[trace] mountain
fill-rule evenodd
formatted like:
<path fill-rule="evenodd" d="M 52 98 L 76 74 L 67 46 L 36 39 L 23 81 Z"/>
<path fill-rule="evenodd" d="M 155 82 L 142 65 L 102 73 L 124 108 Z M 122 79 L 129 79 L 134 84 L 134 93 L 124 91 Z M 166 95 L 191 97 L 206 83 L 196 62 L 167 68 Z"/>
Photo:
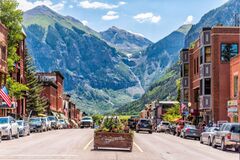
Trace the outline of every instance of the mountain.
<path fill-rule="evenodd" d="M 149 103 L 155 100 L 170 100 L 174 99 L 177 95 L 176 90 L 177 92 L 177 87 L 174 82 L 179 78 L 180 69 L 178 64 L 174 64 L 168 69 L 163 70 L 162 76 L 155 83 L 151 84 L 146 92 L 140 99 L 130 103 L 124 106 L 117 109 L 117 113 L 128 114 L 137 114 L 144 108 L 145 104 Z M 190 31 L 187 26 L 184 26 L 179 29 L 186 34 L 185 39 L 185 47 L 189 47 L 190 43 L 196 40 L 202 27 L 213 26 L 217 24 L 221 24 L 229 26 L 235 25 L 234 14 L 238 13 L 240 17 L 240 0 L 229 0 L 228 2 L 220 7 L 213 10 L 205 14 L 197 24 L 192 26 Z M 152 53 L 148 51 L 146 53 L 148 57 L 155 56 L 161 56 L 161 54 L 154 55 L 155 52 Z M 171 56 L 173 60 L 177 61 L 178 56 L 179 52 L 178 54 Z M 164 44 L 162 44 L 154 51 L 160 51 Z M 153 69 L 149 71 L 149 73 L 156 72 L 156 68 L 155 70 L 153 66 Z M 159 62 L 169 59 L 161 57 Z M 169 41 L 169 43 L 174 43 L 178 41 Z M 180 38 L 184 36 L 180 36 L 179 35 L 180 39 L 178 40 L 183 40 Z M 154 58 L 153 60 L 149 62 L 154 62 Z M 168 45 L 167 49 L 170 49 Z M 178 47 L 182 45 L 181 43 Z M 151 48 L 152 46 L 148 47 Z"/>
<path fill-rule="evenodd" d="M 47 71 L 58 70 L 64 74 L 64 89 L 73 95 L 78 104 L 84 111 L 91 112 L 106 112 L 113 109 L 115 107 L 132 100 L 132 95 L 126 91 L 129 88 L 137 86 L 138 84 L 136 77 L 127 65 L 122 60 L 121 54 L 114 48 L 110 46 L 100 38 L 100 34 L 91 29 L 72 17 L 67 16 L 63 16 L 53 11 L 45 6 L 39 6 L 24 13 L 24 20 L 23 25 L 25 32 L 27 35 L 27 47 L 30 53 L 33 57 L 35 63 L 39 71 Z"/>
<path fill-rule="evenodd" d="M 229 0 L 228 2 L 221 6 L 217 8 L 210 11 L 203 16 L 198 23 L 192 26 L 192 27 L 186 36 L 185 43 L 185 47 L 187 47 L 191 44 L 190 43 L 197 39 L 199 33 L 203 27 L 211 27 L 215 25 L 220 24 L 227 26 L 234 26 L 235 24 L 235 15 L 238 15 L 239 19 L 240 17 L 240 0 Z"/>
<path fill-rule="evenodd" d="M 124 29 L 120 29 L 114 26 L 103 32 L 100 32 L 102 38 L 112 46 L 113 46 L 119 50 L 120 51 L 128 55 L 130 55 L 141 52 L 142 51 L 152 44 L 152 42 L 146 38 L 139 34 L 123 30 Z"/>
<path fill-rule="evenodd" d="M 139 112 L 146 106 L 144 105 L 153 102 L 151 101 L 158 100 L 175 100 L 177 95 L 176 82 L 176 80 L 180 78 L 180 73 L 179 75 L 180 69 L 180 67 L 178 63 L 175 63 L 174 65 L 167 69 L 166 70 L 163 75 L 159 80 L 152 84 L 151 85 L 144 95 L 139 99 L 126 105 L 121 107 L 116 110 L 117 113 L 122 114 L 134 115 L 139 114 Z"/>
<path fill-rule="evenodd" d="M 175 64 L 178 59 L 179 53 L 179 51 L 183 48 L 184 44 L 185 36 L 188 32 L 192 26 L 193 25 L 183 25 L 177 30 L 173 32 L 161 40 L 156 43 L 149 46 L 144 53 L 144 57 L 143 55 L 141 62 L 143 62 L 139 64 L 133 69 L 135 74 L 139 77 L 145 89 L 146 89 L 155 81 L 156 81 L 163 75 L 164 71 L 172 65 Z"/>

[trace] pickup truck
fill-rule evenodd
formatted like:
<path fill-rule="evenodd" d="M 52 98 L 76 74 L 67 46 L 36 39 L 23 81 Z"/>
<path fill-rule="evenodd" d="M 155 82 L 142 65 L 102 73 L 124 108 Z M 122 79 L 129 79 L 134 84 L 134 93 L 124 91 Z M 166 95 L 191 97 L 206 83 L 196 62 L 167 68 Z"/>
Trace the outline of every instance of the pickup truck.
<path fill-rule="evenodd" d="M 92 117 L 86 116 L 81 119 L 81 123 L 80 127 L 82 128 L 89 127 L 93 128 L 93 121 Z"/>
<path fill-rule="evenodd" d="M 238 123 L 224 123 L 220 128 L 215 134 L 212 141 L 212 147 L 217 148 L 215 147 L 220 146 L 221 148 L 221 150 L 226 150 L 228 148 L 235 148 L 236 151 L 240 151 L 240 124 Z"/>

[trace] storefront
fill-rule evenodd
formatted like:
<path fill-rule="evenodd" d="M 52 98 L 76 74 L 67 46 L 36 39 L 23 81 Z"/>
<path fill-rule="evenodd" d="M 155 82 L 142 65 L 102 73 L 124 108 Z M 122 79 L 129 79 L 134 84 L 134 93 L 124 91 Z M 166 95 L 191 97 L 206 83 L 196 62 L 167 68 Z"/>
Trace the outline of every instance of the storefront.
<path fill-rule="evenodd" d="M 238 100 L 229 100 L 227 106 L 228 116 L 230 120 L 230 122 L 240 122 L 240 101 Z"/>

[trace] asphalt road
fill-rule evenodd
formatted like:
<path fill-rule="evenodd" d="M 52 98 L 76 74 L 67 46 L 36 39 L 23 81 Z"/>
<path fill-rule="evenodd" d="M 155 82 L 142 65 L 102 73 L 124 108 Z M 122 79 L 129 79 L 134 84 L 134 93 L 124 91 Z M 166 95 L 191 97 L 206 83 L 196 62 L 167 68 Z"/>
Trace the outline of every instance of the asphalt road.
<path fill-rule="evenodd" d="M 135 133 L 133 152 L 115 151 L 94 151 L 92 142 L 93 138 L 93 129 L 70 129 L 68 130 L 59 130 L 42 133 L 37 133 L 30 136 L 12 140 L 13 141 L 4 140 L 0 145 L 0 159 L 8 160 L 9 159 L 34 160 L 53 160 L 57 159 L 72 160 L 240 160 L 240 154 L 232 151 L 224 152 L 205 145 L 200 144 L 199 141 L 182 139 L 174 136 L 161 133 L 146 134 L 142 133 Z"/>

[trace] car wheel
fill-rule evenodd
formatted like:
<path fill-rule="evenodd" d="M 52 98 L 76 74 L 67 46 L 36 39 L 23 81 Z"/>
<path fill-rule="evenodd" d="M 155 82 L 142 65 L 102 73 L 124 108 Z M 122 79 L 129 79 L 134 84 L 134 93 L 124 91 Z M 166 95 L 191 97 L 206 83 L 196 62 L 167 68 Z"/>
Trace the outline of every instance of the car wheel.
<path fill-rule="evenodd" d="M 222 139 L 221 144 L 221 150 L 224 151 L 226 150 L 225 141 L 226 140 Z"/>
<path fill-rule="evenodd" d="M 235 150 L 236 152 L 240 153 L 240 146 L 237 147 L 236 145 Z"/>
<path fill-rule="evenodd" d="M 208 137 L 208 143 L 207 143 L 210 147 L 212 143 L 211 140 L 211 139 L 212 138 Z"/>
<path fill-rule="evenodd" d="M 136 133 L 139 133 L 139 130 L 136 130 Z"/>
<path fill-rule="evenodd" d="M 9 134 L 7 139 L 9 140 L 12 140 L 12 131 L 10 129 Z"/>
<path fill-rule="evenodd" d="M 200 143 L 203 144 L 202 137 L 201 135 L 200 138 Z"/>
<path fill-rule="evenodd" d="M 17 135 L 16 133 L 15 137 L 17 140 L 19 137 L 19 131 L 17 131 Z"/>
<path fill-rule="evenodd" d="M 0 131 L 0 144 L 2 140 L 2 133 Z"/>
<path fill-rule="evenodd" d="M 149 131 L 149 134 L 152 134 L 152 131 Z"/>
<path fill-rule="evenodd" d="M 218 147 L 216 145 L 216 141 L 214 136 L 212 142 L 212 147 L 214 148 Z"/>

